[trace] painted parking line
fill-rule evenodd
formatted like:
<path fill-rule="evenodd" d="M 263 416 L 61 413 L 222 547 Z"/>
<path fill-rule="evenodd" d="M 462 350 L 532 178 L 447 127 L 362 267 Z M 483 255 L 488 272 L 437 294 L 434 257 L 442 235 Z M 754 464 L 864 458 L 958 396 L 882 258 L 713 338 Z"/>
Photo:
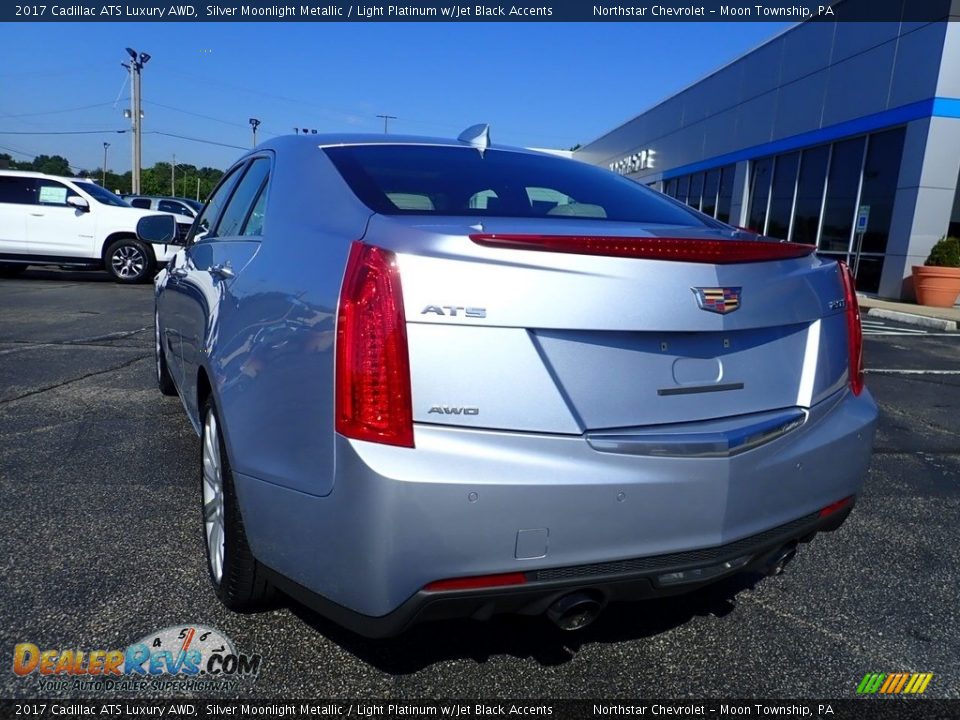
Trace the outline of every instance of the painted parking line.
<path fill-rule="evenodd" d="M 864 336 L 909 336 L 942 337 L 960 337 L 960 333 L 952 332 L 941 332 L 920 328 L 911 328 L 898 325 L 891 325 L 881 320 L 869 320 L 862 317 L 861 322 Z"/>
<path fill-rule="evenodd" d="M 914 375 L 960 375 L 960 369 L 952 370 L 922 369 L 900 369 L 878 368 L 867 368 L 864 372 L 872 374 L 891 374 Z"/>

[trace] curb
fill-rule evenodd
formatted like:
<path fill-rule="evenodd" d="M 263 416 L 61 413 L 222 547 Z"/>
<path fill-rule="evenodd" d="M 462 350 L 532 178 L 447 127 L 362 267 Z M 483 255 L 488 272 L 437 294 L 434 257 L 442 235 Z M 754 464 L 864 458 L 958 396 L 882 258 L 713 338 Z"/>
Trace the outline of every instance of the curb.
<path fill-rule="evenodd" d="M 868 316 L 877 318 L 890 320 L 907 324 L 938 330 L 944 332 L 955 332 L 958 330 L 956 321 L 917 315 L 879 308 L 871 308 L 867 313 Z"/>

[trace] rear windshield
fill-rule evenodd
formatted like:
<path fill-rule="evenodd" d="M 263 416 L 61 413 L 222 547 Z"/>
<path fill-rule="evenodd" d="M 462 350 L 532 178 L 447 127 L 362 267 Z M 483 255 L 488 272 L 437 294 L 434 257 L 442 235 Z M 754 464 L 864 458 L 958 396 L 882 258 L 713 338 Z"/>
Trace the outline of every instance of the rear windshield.
<path fill-rule="evenodd" d="M 596 167 L 568 159 L 498 150 L 480 151 L 470 148 L 412 145 L 361 145 L 324 148 L 326 152 L 355 194 L 375 212 L 388 215 L 430 215 L 568 218 L 694 226 L 704 226 L 705 222 L 687 210 L 635 182 Z"/>

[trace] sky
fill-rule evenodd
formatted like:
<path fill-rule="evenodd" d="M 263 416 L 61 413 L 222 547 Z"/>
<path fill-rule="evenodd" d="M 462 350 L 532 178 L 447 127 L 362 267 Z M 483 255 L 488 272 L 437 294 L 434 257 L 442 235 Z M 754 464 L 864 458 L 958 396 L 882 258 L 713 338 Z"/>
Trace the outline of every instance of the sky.
<path fill-rule="evenodd" d="M 114 132 L 130 126 L 123 114 L 130 101 L 126 46 L 152 55 L 142 74 L 144 167 L 162 161 L 225 168 L 252 144 L 249 117 L 261 119 L 259 140 L 305 128 L 326 132 L 384 132 L 382 114 L 397 116 L 388 126 L 391 133 L 453 137 L 472 124 L 487 122 L 494 143 L 565 149 L 591 141 L 784 30 L 790 23 L 404 23 L 113 23 L 46 23 L 5 24 L 0 52 L 0 149 L 23 161 L 39 154 L 63 154 L 76 170 L 102 167 L 104 142 L 109 142 L 107 167 L 121 173 L 131 167 L 131 135 Z M 87 134 L 23 134 L 76 132 Z"/>

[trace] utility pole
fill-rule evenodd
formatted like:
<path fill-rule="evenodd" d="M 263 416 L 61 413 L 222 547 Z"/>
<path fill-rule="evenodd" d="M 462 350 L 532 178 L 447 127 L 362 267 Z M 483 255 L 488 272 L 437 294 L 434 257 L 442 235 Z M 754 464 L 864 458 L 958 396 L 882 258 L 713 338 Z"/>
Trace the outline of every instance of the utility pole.
<path fill-rule="evenodd" d="M 174 152 L 172 157 L 171 172 L 171 197 L 175 196 L 175 177 L 176 157 Z"/>
<path fill-rule="evenodd" d="M 107 150 L 111 144 L 108 142 L 103 142 L 104 157 L 103 161 L 102 176 L 102 186 L 106 189 L 105 177 L 106 173 L 107 161 Z"/>
<path fill-rule="evenodd" d="M 196 200 L 199 202 L 200 198 L 200 179 L 199 174 L 197 178 L 196 196 Z"/>
<path fill-rule="evenodd" d="M 388 121 L 392 119 L 398 119 L 397 116 L 388 115 L 384 114 L 378 114 L 377 117 L 384 119 L 384 134 L 388 134 Z"/>
<path fill-rule="evenodd" d="M 249 124 L 251 125 L 253 137 L 253 147 L 256 147 L 257 143 L 257 129 L 261 122 L 258 118 L 249 118 Z"/>
<path fill-rule="evenodd" d="M 139 194 L 141 190 L 141 144 L 142 120 L 143 116 L 141 102 L 141 72 L 145 64 L 150 60 L 151 56 L 145 52 L 138 53 L 134 49 L 127 47 L 126 51 L 131 57 L 131 64 L 121 63 L 131 73 L 131 84 L 132 90 L 130 115 L 133 141 L 132 152 L 132 186 L 131 190 L 133 194 Z"/>

